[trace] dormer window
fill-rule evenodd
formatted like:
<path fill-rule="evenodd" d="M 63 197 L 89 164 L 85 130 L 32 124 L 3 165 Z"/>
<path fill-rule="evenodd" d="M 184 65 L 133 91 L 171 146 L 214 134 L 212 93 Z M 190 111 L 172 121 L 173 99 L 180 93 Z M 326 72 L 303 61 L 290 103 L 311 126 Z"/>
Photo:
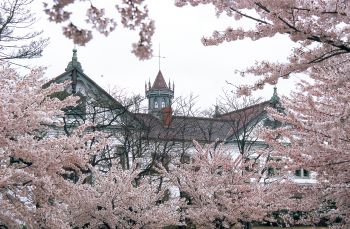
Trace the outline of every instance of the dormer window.
<path fill-rule="evenodd" d="M 310 172 L 308 170 L 304 169 L 299 169 L 295 171 L 295 176 L 298 178 L 310 178 Z"/>

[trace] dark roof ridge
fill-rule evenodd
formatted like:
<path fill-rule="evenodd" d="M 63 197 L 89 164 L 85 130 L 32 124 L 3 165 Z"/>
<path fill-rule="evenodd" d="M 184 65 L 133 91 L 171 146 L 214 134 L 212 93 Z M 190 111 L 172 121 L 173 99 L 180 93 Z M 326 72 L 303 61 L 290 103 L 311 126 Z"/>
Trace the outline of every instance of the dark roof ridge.
<path fill-rule="evenodd" d="M 264 101 L 260 103 L 254 104 L 240 109 L 228 112 L 227 113 L 219 114 L 218 117 L 220 120 L 220 117 L 230 115 L 236 113 L 237 113 L 250 109 L 254 107 L 262 106 L 266 104 L 269 104 L 270 102 L 270 100 L 265 100 L 267 101 Z"/>
<path fill-rule="evenodd" d="M 224 122 L 230 122 L 233 120 L 230 120 L 219 118 L 204 117 L 196 116 L 186 116 L 176 115 L 171 116 L 174 118 L 195 119 L 200 120 L 208 120 Z M 133 114 L 138 115 L 140 115 L 149 116 L 155 119 L 160 120 L 153 115 L 148 113 L 144 113 L 138 112 Z"/>
<path fill-rule="evenodd" d="M 220 118 L 203 117 L 197 116 L 179 116 L 173 115 L 173 118 L 186 118 L 190 119 L 191 118 L 195 119 L 208 120 L 218 121 L 231 122 L 231 120 L 228 120 Z"/>

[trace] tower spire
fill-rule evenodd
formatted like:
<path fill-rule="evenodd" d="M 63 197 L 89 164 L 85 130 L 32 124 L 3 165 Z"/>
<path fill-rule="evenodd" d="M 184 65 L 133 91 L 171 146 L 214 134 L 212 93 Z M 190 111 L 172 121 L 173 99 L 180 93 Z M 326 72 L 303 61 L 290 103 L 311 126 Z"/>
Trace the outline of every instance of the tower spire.
<path fill-rule="evenodd" d="M 158 57 L 158 64 L 159 70 L 160 72 L 161 62 L 161 58 L 166 58 L 163 56 L 161 56 L 160 45 L 160 43 L 159 42 L 158 56 L 152 56 L 154 57 Z"/>
<path fill-rule="evenodd" d="M 160 49 L 160 43 L 159 45 L 159 51 L 158 55 L 159 59 L 159 70 L 160 72 L 160 65 L 161 61 L 160 60 L 161 60 Z"/>
<path fill-rule="evenodd" d="M 159 71 L 154 82 L 152 86 L 152 89 L 168 89 L 168 87 L 163 76 L 161 71 Z"/>

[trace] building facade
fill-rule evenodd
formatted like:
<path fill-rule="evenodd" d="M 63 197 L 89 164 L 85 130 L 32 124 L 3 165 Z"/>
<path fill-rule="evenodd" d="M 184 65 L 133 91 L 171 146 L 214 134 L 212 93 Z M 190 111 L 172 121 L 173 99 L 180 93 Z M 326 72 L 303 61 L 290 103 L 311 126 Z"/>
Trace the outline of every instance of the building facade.
<path fill-rule="evenodd" d="M 160 162 L 166 167 L 175 161 L 187 162 L 195 151 L 193 144 L 193 139 L 202 144 L 213 144 L 213 147 L 221 143 L 234 154 L 240 154 L 245 157 L 255 159 L 255 149 L 267 147 L 266 143 L 257 137 L 256 130 L 264 126 L 276 129 L 280 124 L 267 116 L 266 108 L 271 107 L 279 111 L 284 112 L 275 88 L 271 99 L 263 102 L 221 114 L 216 111 L 214 117 L 177 116 L 173 114 L 172 108 L 175 89 L 174 83 L 166 82 L 161 71 L 157 74 L 153 83 L 149 82 L 145 84 L 145 96 L 148 101 L 147 113 L 132 112 L 127 105 L 123 104 L 108 93 L 85 74 L 77 56 L 77 50 L 74 49 L 72 58 L 64 72 L 46 84 L 70 81 L 61 97 L 72 94 L 80 97 L 77 107 L 66 110 L 64 133 L 68 134 L 77 126 L 88 122 L 94 125 L 94 131 L 106 132 L 109 139 L 109 143 L 104 150 L 91 159 L 92 164 L 106 169 L 114 163 L 121 163 L 124 168 L 129 168 L 136 163 L 143 168 L 146 174 L 151 174 L 155 172 L 155 166 Z M 293 174 L 299 183 L 310 183 L 312 176 L 310 172 L 301 168 Z M 267 176 L 272 174 L 273 168 L 268 168 L 266 174 Z"/>

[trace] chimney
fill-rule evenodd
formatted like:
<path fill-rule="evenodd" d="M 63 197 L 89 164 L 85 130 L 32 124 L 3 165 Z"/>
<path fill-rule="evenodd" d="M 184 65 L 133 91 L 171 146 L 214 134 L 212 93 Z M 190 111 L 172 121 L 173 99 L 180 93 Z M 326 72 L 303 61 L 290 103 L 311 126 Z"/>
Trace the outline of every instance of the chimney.
<path fill-rule="evenodd" d="M 170 107 L 166 107 L 162 109 L 162 113 L 163 123 L 164 126 L 170 126 L 170 125 L 172 121 L 172 108 Z"/>

